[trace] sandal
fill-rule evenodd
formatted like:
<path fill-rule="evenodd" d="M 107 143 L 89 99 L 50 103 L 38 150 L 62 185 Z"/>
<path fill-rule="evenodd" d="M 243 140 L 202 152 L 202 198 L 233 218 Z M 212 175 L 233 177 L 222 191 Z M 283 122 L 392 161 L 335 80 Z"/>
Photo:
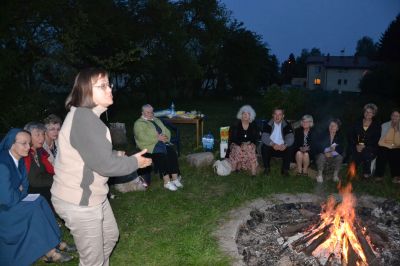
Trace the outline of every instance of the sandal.
<path fill-rule="evenodd" d="M 298 172 L 297 171 L 296 176 L 302 176 L 304 174 L 302 172 Z"/>
<path fill-rule="evenodd" d="M 400 184 L 400 176 L 396 176 L 398 177 L 393 177 L 392 182 L 398 184 Z"/>
<path fill-rule="evenodd" d="M 76 246 L 72 244 L 73 245 L 69 245 L 65 242 L 61 242 L 57 245 L 56 249 L 59 251 L 68 252 L 76 252 L 77 250 Z"/>
<path fill-rule="evenodd" d="M 67 254 L 62 252 L 57 252 L 57 251 L 50 257 L 46 256 L 46 254 L 43 258 L 43 261 L 46 263 L 60 263 L 67 262 L 73 259 L 73 256 L 71 256 Z M 57 253 L 60 256 L 56 256 Z"/>

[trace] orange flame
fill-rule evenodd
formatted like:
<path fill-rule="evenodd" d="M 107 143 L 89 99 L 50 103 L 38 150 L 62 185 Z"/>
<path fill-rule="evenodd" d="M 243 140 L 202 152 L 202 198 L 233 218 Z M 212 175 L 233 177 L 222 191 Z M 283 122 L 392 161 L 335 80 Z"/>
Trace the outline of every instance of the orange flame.
<path fill-rule="evenodd" d="M 350 247 L 353 249 L 357 256 L 357 265 L 368 265 L 366 256 L 357 237 L 356 231 L 354 225 L 354 223 L 356 216 L 355 208 L 356 204 L 356 199 L 352 192 L 352 185 L 350 182 L 343 187 L 339 184 L 338 189 L 343 201 L 338 204 L 333 196 L 330 196 L 327 201 L 322 207 L 321 218 L 321 223 L 319 227 L 315 229 L 315 231 L 323 229 L 327 225 L 332 225 L 330 228 L 330 235 L 327 240 L 326 240 L 314 250 L 312 254 L 317 258 L 327 258 L 327 255 L 332 254 L 338 259 L 342 260 L 346 266 L 349 260 L 348 256 Z M 355 176 L 355 165 L 351 164 L 349 167 L 349 179 Z M 310 243 L 314 240 L 310 240 Z"/>
<path fill-rule="evenodd" d="M 353 162 L 349 164 L 348 171 L 348 176 L 350 181 L 354 180 L 356 176 L 357 173 L 355 172 L 357 171 L 356 164 Z"/>

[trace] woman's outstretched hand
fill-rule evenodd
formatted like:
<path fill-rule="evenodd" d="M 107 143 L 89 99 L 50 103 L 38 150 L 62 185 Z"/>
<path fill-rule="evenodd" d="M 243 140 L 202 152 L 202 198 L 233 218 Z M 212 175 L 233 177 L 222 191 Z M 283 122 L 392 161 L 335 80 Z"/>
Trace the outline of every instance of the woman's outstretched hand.
<path fill-rule="evenodd" d="M 140 168 L 144 168 L 152 164 L 152 159 L 144 157 L 143 155 L 146 153 L 147 153 L 147 149 L 145 149 L 133 155 L 137 159 L 138 163 L 138 167 Z"/>

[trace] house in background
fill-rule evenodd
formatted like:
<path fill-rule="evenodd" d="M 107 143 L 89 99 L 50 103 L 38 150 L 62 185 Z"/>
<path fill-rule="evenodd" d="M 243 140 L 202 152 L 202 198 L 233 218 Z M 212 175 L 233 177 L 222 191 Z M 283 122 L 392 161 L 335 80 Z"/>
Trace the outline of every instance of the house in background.
<path fill-rule="evenodd" d="M 311 56 L 307 58 L 307 76 L 306 87 L 310 89 L 320 89 L 328 91 L 351 92 L 360 92 L 359 85 L 360 82 L 363 77 L 376 63 L 365 57 L 351 56 L 330 56 L 329 54 L 326 56 Z"/>

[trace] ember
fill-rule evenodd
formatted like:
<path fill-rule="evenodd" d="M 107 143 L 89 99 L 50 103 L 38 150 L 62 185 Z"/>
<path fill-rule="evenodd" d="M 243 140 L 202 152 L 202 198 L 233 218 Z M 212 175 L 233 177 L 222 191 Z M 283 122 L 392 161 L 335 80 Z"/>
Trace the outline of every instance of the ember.
<path fill-rule="evenodd" d="M 355 177 L 355 166 L 353 163 L 349 168 L 348 176 L 349 182 L 342 188 L 340 181 L 337 187 L 342 198 L 342 202 L 337 204 L 334 197 L 329 197 L 327 202 L 322 208 L 321 219 L 319 223 L 309 230 L 305 232 L 305 237 L 310 235 L 313 237 L 306 237 L 297 241 L 292 243 L 292 247 L 307 254 L 316 257 L 322 264 L 331 263 L 346 265 L 371 265 L 375 263 L 378 254 L 373 253 L 372 245 L 365 235 L 366 229 L 362 230 L 361 221 L 357 220 L 355 211 L 356 199 L 352 192 L 352 186 L 350 182 Z"/>
<path fill-rule="evenodd" d="M 357 207 L 350 183 L 340 189 L 340 198 L 329 197 L 326 203 L 321 207 L 314 203 L 301 201 L 293 203 L 283 203 L 270 206 L 263 211 L 255 209 L 249 213 L 252 218 L 240 227 L 236 241 L 239 253 L 243 256 L 243 260 L 246 265 L 383 265 L 400 265 L 400 206 L 396 201 L 380 199 L 365 196 L 360 198 Z M 310 199 L 314 196 L 310 195 Z"/>

